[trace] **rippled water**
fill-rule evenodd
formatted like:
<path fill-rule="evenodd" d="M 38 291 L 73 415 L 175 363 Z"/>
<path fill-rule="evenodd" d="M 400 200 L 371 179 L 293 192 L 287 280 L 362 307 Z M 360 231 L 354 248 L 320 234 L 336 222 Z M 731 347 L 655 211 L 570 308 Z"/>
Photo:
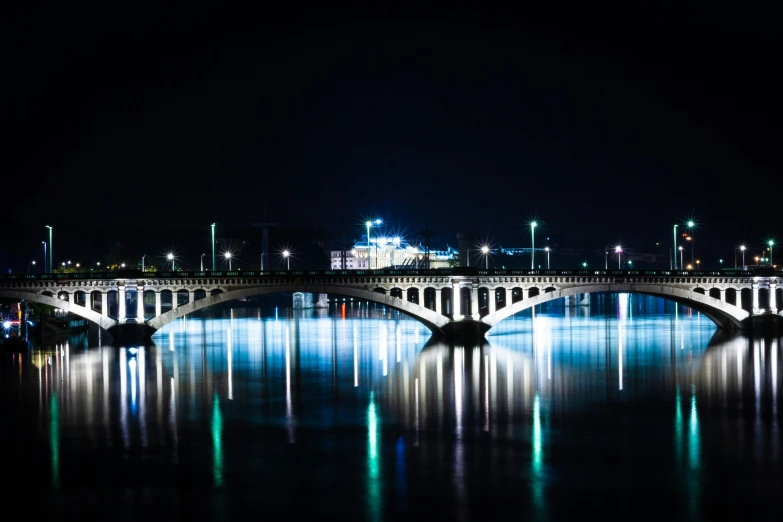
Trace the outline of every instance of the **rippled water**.
<path fill-rule="evenodd" d="M 236 519 L 247 516 L 358 520 L 487 519 L 496 516 L 542 520 L 600 517 L 661 517 L 686 520 L 781 515 L 782 473 L 778 406 L 781 339 L 774 335 L 724 337 L 706 317 L 654 297 L 593 295 L 590 306 L 567 307 L 562 301 L 503 321 L 483 346 L 450 346 L 430 343 L 427 328 L 397 312 L 373 304 L 339 303 L 327 311 L 256 308 L 217 309 L 170 324 L 147 346 L 113 346 L 84 335 L 0 360 L 0 437 L 6 511 L 62 519 Z"/>

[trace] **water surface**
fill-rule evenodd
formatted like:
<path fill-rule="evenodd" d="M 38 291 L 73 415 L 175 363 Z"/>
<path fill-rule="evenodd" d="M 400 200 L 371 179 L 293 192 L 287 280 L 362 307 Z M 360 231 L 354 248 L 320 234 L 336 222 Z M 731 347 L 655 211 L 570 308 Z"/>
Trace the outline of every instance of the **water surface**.
<path fill-rule="evenodd" d="M 20 507 L 25 514 L 55 519 L 236 519 L 244 516 L 363 520 L 431 519 L 482 520 L 503 516 L 538 520 L 645 517 L 688 520 L 760 516 L 780 518 L 783 486 L 778 407 L 781 338 L 774 336 L 725 336 L 703 315 L 654 297 L 593 295 L 590 306 L 567 307 L 562 301 L 508 319 L 496 327 L 483 346 L 449 346 L 431 342 L 426 327 L 393 310 L 356 302 L 334 303 L 328 311 L 246 307 L 208 310 L 168 325 L 146 346 L 115 346 L 92 334 L 37 346 L 29 353 L 0 359 L 1 466 L 11 482 L 4 489 L 6 514 Z"/>

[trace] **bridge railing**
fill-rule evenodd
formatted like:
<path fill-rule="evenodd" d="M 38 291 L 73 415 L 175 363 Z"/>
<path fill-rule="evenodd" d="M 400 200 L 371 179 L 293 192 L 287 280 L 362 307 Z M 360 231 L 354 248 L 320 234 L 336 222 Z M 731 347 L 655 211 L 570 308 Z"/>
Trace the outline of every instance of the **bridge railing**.
<path fill-rule="evenodd" d="M 170 271 L 144 272 L 136 270 L 42 274 L 0 274 L 0 281 L 48 281 L 52 280 L 60 282 L 87 280 L 151 279 L 216 278 L 279 278 L 336 277 L 415 276 L 522 276 L 526 277 L 541 276 L 570 276 L 673 277 L 770 277 L 774 276 L 783 277 L 783 270 L 774 270 L 768 267 L 755 267 L 748 269 L 698 270 L 646 270 L 586 269 L 582 268 L 566 269 L 482 269 L 475 267 L 457 267 L 441 269 L 385 269 L 363 270 L 276 270 L 192 271 Z"/>

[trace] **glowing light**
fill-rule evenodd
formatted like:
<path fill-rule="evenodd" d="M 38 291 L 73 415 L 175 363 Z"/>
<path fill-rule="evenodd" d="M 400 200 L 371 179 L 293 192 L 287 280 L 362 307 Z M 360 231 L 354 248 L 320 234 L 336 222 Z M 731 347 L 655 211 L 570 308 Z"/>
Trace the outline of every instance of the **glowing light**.
<path fill-rule="evenodd" d="M 378 456 L 378 439 L 377 435 L 378 417 L 374 400 L 374 392 L 370 391 L 370 401 L 367 412 L 368 436 L 368 474 L 367 495 L 368 509 L 371 520 L 380 520 L 381 508 L 381 489 L 380 478 L 381 474 L 380 465 L 380 460 Z"/>
<path fill-rule="evenodd" d="M 222 442 L 222 428 L 223 430 L 222 415 L 220 409 L 218 396 L 216 392 L 213 397 L 213 411 L 211 427 L 213 446 L 213 475 L 215 487 L 219 487 L 223 485 L 223 465 Z"/>
<path fill-rule="evenodd" d="M 53 487 L 57 488 L 59 484 L 59 411 L 56 392 L 53 392 L 50 404 L 50 441 L 52 465 L 52 483 Z"/>
<path fill-rule="evenodd" d="M 533 411 L 532 444 L 532 451 L 531 468 L 533 480 L 531 482 L 533 496 L 535 504 L 540 508 L 543 504 L 543 478 L 542 474 L 543 468 L 543 457 L 542 440 L 543 440 L 541 423 L 540 400 L 539 396 L 537 392 L 534 398 Z"/>

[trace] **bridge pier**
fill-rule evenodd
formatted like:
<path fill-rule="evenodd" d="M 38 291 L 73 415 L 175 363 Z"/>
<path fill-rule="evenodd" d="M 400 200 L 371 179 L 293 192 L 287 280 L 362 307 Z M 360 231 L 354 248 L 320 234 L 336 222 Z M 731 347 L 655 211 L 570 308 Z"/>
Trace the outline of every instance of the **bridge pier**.
<path fill-rule="evenodd" d="M 149 341 L 156 330 L 144 323 L 135 324 L 133 323 L 121 323 L 112 327 L 107 330 L 114 340 L 116 342 L 142 342 Z"/>
<path fill-rule="evenodd" d="M 448 323 L 442 327 L 442 334 L 436 334 L 432 336 L 447 342 L 468 345 L 480 345 L 487 342 L 485 338 L 485 334 L 491 327 L 485 323 L 472 319 L 464 319 L 466 320 L 453 321 Z"/>

